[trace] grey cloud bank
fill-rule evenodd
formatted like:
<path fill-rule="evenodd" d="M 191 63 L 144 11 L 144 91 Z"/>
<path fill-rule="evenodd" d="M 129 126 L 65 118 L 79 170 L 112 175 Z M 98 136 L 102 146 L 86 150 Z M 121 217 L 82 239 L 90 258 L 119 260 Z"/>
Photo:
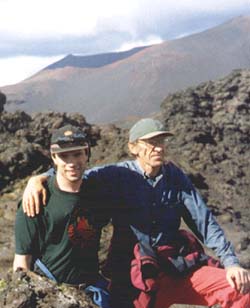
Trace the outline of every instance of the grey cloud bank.
<path fill-rule="evenodd" d="M 152 14 L 142 9 L 141 16 L 121 17 L 118 22 L 117 17 L 109 19 L 106 18 L 99 20 L 93 33 L 89 35 L 57 34 L 50 33 L 48 37 L 32 35 L 28 36 L 16 35 L 0 32 L 1 43 L 0 46 L 0 57 L 13 57 L 22 55 L 35 56 L 52 56 L 64 54 L 93 54 L 111 51 L 118 50 L 123 43 L 137 41 L 147 41 L 149 36 L 156 36 L 164 40 L 172 39 L 207 29 L 217 25 L 237 16 L 250 14 L 250 5 L 240 7 L 231 11 L 227 9 L 216 12 L 206 12 L 201 9 L 187 12 L 178 10 L 171 13 L 167 10 L 167 6 L 163 8 L 155 8 Z"/>

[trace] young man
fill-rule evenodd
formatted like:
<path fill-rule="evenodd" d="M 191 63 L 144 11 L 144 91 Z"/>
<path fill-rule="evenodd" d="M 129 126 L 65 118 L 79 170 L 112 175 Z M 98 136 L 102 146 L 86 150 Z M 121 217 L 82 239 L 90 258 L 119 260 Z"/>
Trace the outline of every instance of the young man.
<path fill-rule="evenodd" d="M 212 248 L 219 258 L 225 269 L 203 266 L 196 267 L 192 272 L 181 274 L 177 277 L 168 273 L 164 275 L 155 299 L 155 308 L 168 308 L 174 303 L 196 304 L 212 306 L 217 303 L 221 304 L 222 308 L 243 308 L 250 307 L 249 297 L 250 283 L 250 277 L 249 272 L 241 267 L 232 246 L 226 239 L 222 230 L 200 196 L 184 173 L 172 163 L 164 161 L 165 151 L 165 140 L 171 133 L 165 130 L 159 121 L 151 119 L 141 119 L 130 129 L 128 147 L 135 160 L 92 169 L 88 171 L 87 176 L 90 181 L 96 181 L 101 189 L 100 194 L 105 200 L 109 200 L 113 205 L 112 221 L 114 226 L 114 233 L 112 241 L 112 248 L 109 260 L 111 269 L 112 285 L 113 307 L 131 308 L 132 304 L 125 301 L 129 296 L 136 306 L 137 295 L 130 283 L 130 264 L 133 257 L 134 245 L 139 242 L 143 256 L 149 256 L 159 261 L 158 251 L 161 247 L 178 242 L 181 217 L 196 235 L 207 247 Z M 29 185 L 24 195 L 26 212 L 34 211 L 34 200 L 38 200 L 38 194 L 45 194 L 39 179 L 37 178 L 30 181 Z M 157 274 L 151 271 L 152 278 Z M 146 273 L 150 279 L 150 273 Z M 33 205 L 30 209 L 31 202 Z"/>
<path fill-rule="evenodd" d="M 94 198 L 91 189 L 87 188 L 82 177 L 84 171 L 89 157 L 90 149 L 88 138 L 84 132 L 74 126 L 68 125 L 55 131 L 51 138 L 50 152 L 57 173 L 49 179 L 46 189 L 47 199 L 46 206 L 36 217 L 32 218 L 25 216 L 20 206 L 17 213 L 15 227 L 15 239 L 16 245 L 14 262 L 13 267 L 14 271 L 20 268 L 27 270 L 34 269 L 38 272 L 59 283 L 66 283 L 76 285 L 83 284 L 87 285 L 94 284 L 99 280 L 98 267 L 98 252 L 101 229 L 105 223 L 103 212 L 93 205 Z"/>

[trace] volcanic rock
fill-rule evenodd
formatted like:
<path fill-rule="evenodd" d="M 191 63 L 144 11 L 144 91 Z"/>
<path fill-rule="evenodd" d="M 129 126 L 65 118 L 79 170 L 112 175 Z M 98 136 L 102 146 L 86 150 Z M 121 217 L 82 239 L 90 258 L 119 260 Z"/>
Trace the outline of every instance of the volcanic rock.
<path fill-rule="evenodd" d="M 250 215 L 249 209 L 250 199 L 250 170 L 249 166 L 250 158 L 250 70 L 235 70 L 228 76 L 217 81 L 205 83 L 195 87 L 175 93 L 167 97 L 161 106 L 162 112 L 158 116 L 166 125 L 168 129 L 175 132 L 174 138 L 170 141 L 168 149 L 169 155 L 188 173 L 194 184 L 201 192 L 209 207 L 213 210 L 228 236 L 238 248 L 238 253 L 243 255 L 243 249 L 245 257 L 241 260 L 248 268 L 250 264 L 250 227 L 249 223 Z"/>
<path fill-rule="evenodd" d="M 6 98 L 5 93 L 4 95 L 1 91 L 0 94 L 0 114 L 4 109 L 4 105 L 6 102 Z"/>
<path fill-rule="evenodd" d="M 43 277 L 39 276 L 32 272 L 28 272 L 18 271 L 12 275 L 9 273 L 7 278 L 1 281 L 0 290 L 0 307 L 19 308 L 59 308 L 57 307 L 66 308 L 93 308 L 97 307 L 86 293 L 82 290 L 62 284 L 58 285 Z"/>

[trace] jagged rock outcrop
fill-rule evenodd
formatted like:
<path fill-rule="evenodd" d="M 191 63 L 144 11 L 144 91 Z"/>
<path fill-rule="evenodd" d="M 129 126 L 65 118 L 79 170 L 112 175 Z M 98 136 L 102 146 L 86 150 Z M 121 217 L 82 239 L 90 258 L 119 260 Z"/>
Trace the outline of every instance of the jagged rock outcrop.
<path fill-rule="evenodd" d="M 1 91 L 0 94 L 0 114 L 4 109 L 4 105 L 6 102 L 6 98 L 5 93 L 4 95 Z"/>
<path fill-rule="evenodd" d="M 185 91 L 176 93 L 168 97 L 162 104 L 162 112 L 161 117 L 168 127 L 175 132 L 175 136 L 169 146 L 170 150 L 176 154 L 185 158 L 187 165 L 197 170 L 205 177 L 210 190 L 215 192 L 215 196 L 221 200 L 220 205 L 222 208 L 231 207 L 235 207 L 235 197 L 240 198 L 242 206 L 247 209 L 250 198 L 250 193 L 248 188 L 250 184 L 250 171 L 249 167 L 250 153 L 250 71 L 234 71 L 230 76 L 215 82 L 204 83 L 195 88 L 190 88 Z M 199 179 L 196 184 L 200 186 Z"/>
<path fill-rule="evenodd" d="M 223 224 L 231 239 L 235 241 L 237 250 L 240 254 L 242 261 L 246 266 L 250 268 L 250 228 L 249 224 L 250 184 L 250 96 L 250 70 L 236 70 L 226 77 L 218 81 L 205 83 L 193 88 L 170 95 L 162 104 L 162 112 L 160 116 L 169 128 L 176 133 L 169 145 L 169 153 L 190 175 L 196 186 L 200 189 L 208 204 L 218 216 L 218 218 Z"/>
<path fill-rule="evenodd" d="M 73 308 L 95 308 L 99 307 L 94 304 L 89 296 L 85 294 L 84 290 L 80 290 L 74 287 L 70 287 L 64 284 L 58 285 L 47 279 L 30 272 L 25 273 L 25 272 L 20 271 L 13 274 L 9 273 L 7 278 L 0 284 L 0 307 L 19 308 Z"/>

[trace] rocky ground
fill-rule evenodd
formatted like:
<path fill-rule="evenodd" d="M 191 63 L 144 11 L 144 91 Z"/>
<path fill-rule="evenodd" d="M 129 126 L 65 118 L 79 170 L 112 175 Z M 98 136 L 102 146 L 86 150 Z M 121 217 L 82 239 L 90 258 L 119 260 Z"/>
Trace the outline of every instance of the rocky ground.
<path fill-rule="evenodd" d="M 250 197 L 250 97 L 250 70 L 240 70 L 234 72 L 225 78 L 214 82 L 209 82 L 168 96 L 162 104 L 161 114 L 155 115 L 166 123 L 167 127 L 175 132 L 175 136 L 169 141 L 168 150 L 168 159 L 172 159 L 186 171 L 207 202 L 226 232 L 228 238 L 234 243 L 238 256 L 245 267 L 250 268 L 250 215 L 249 211 Z M 93 148 L 90 166 L 127 159 L 128 155 L 126 150 L 127 130 L 111 125 L 107 125 L 100 127 L 87 123 L 84 117 L 78 114 L 53 113 L 29 115 L 23 112 L 18 112 L 11 114 L 4 111 L 5 96 L 0 93 L 0 224 L 1 228 L 0 237 L 0 306 L 17 307 L 93 307 L 91 303 L 71 302 L 71 297 L 62 293 L 62 289 L 47 289 L 54 294 L 56 304 L 49 306 L 49 296 L 45 295 L 42 287 L 37 289 L 32 285 L 31 278 L 20 273 L 13 277 L 10 270 L 14 252 L 13 228 L 16 206 L 27 180 L 27 176 L 47 169 L 49 165 L 49 155 L 48 148 L 50 135 L 53 129 L 69 123 L 83 127 L 90 134 Z M 24 288 L 30 291 L 29 300 L 24 295 Z M 105 231 L 105 240 L 110 234 L 110 228 Z M 101 254 L 102 260 L 106 254 Z M 106 249 L 103 243 L 103 252 Z M 44 286 L 43 282 L 38 283 Z M 69 301 L 64 300 L 68 297 Z"/>

